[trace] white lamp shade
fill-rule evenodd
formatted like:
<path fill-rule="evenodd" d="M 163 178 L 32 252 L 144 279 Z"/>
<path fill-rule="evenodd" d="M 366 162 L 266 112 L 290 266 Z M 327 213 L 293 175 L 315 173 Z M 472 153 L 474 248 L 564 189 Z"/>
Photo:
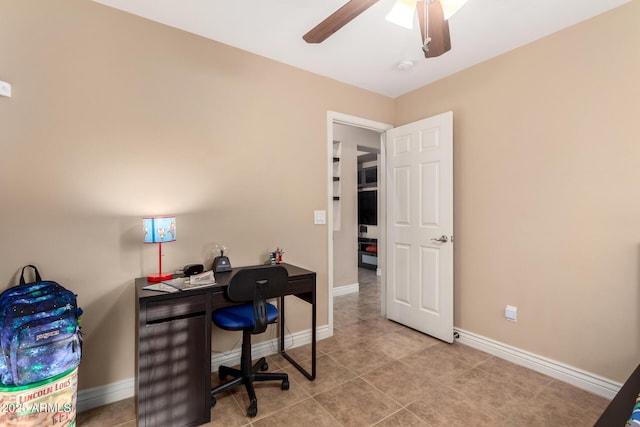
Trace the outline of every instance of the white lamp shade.
<path fill-rule="evenodd" d="M 395 24 L 403 27 L 408 29 L 412 29 L 413 25 L 417 0 L 396 0 L 396 1 L 388 15 L 385 18 L 385 19 Z"/>
<path fill-rule="evenodd" d="M 467 0 L 440 0 L 443 9 L 444 19 L 447 20 L 461 8 L 465 4 Z"/>
<path fill-rule="evenodd" d="M 417 0 L 396 0 L 391 10 L 386 16 L 386 20 L 408 29 L 412 29 L 415 15 Z M 436 1 L 440 1 L 442 7 L 445 21 L 447 20 L 452 16 L 465 4 L 467 0 L 433 0 Z M 418 0 L 428 2 L 430 0 Z"/>

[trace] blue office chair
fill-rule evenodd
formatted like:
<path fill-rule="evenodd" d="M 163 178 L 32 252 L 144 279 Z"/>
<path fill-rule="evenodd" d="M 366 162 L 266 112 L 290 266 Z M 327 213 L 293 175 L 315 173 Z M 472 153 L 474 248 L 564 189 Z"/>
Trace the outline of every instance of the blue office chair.
<path fill-rule="evenodd" d="M 266 381 L 273 380 L 282 381 L 281 390 L 288 390 L 290 385 L 287 374 L 259 372 L 268 370 L 268 365 L 263 357 L 252 365 L 251 348 L 251 335 L 264 332 L 268 324 L 277 321 L 278 311 L 274 305 L 266 302 L 267 299 L 281 296 L 288 281 L 288 271 L 282 266 L 274 265 L 247 268 L 238 271 L 231 279 L 228 288 L 227 295 L 230 300 L 236 302 L 245 302 L 246 304 L 219 309 L 213 312 L 213 323 L 222 329 L 235 331 L 239 329 L 243 331 L 241 366 L 240 370 L 224 366 L 219 367 L 219 377 L 222 381 L 228 376 L 233 376 L 233 379 L 211 390 L 212 406 L 216 404 L 215 395 L 230 389 L 240 384 L 244 384 L 248 394 L 250 402 L 246 415 L 254 418 L 257 414 L 257 399 L 253 385 L 253 381 Z"/>

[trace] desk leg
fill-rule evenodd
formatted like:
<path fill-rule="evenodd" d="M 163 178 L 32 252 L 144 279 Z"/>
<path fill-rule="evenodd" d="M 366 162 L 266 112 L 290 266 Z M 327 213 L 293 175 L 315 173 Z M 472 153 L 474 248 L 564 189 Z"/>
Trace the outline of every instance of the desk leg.
<path fill-rule="evenodd" d="M 311 373 L 308 372 L 286 353 L 285 348 L 285 306 L 284 302 L 285 298 L 284 296 L 280 297 L 281 320 L 280 325 L 280 354 L 286 359 L 304 375 L 309 380 L 315 380 L 316 376 L 316 309 L 315 292 L 313 292 L 312 301 L 312 357 L 312 364 Z"/>

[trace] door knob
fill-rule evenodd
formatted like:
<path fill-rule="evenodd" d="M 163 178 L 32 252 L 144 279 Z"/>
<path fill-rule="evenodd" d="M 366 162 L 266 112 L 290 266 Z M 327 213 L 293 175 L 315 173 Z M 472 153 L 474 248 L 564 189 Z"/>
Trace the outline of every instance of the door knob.
<path fill-rule="evenodd" d="M 431 238 L 432 241 L 435 241 L 439 242 L 444 243 L 448 242 L 448 239 L 446 235 L 443 235 L 439 238 Z"/>

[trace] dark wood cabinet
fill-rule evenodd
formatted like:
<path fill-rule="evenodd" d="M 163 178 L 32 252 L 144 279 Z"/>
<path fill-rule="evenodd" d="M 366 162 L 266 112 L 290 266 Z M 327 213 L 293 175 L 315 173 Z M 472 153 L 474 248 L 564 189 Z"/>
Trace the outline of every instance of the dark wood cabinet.
<path fill-rule="evenodd" d="M 210 374 L 211 298 L 205 293 L 190 293 L 183 296 L 170 293 L 172 299 L 161 299 L 166 295 L 160 295 L 143 298 L 138 297 L 137 317 L 138 323 L 137 334 L 136 381 L 138 426 L 197 426 L 210 421 Z M 146 279 L 137 279 L 143 281 L 142 286 L 146 285 Z"/>
<path fill-rule="evenodd" d="M 636 401 L 640 392 L 640 364 L 623 385 L 616 395 L 611 401 L 594 426 L 599 427 L 624 426 L 627 420 L 631 417 Z"/>

